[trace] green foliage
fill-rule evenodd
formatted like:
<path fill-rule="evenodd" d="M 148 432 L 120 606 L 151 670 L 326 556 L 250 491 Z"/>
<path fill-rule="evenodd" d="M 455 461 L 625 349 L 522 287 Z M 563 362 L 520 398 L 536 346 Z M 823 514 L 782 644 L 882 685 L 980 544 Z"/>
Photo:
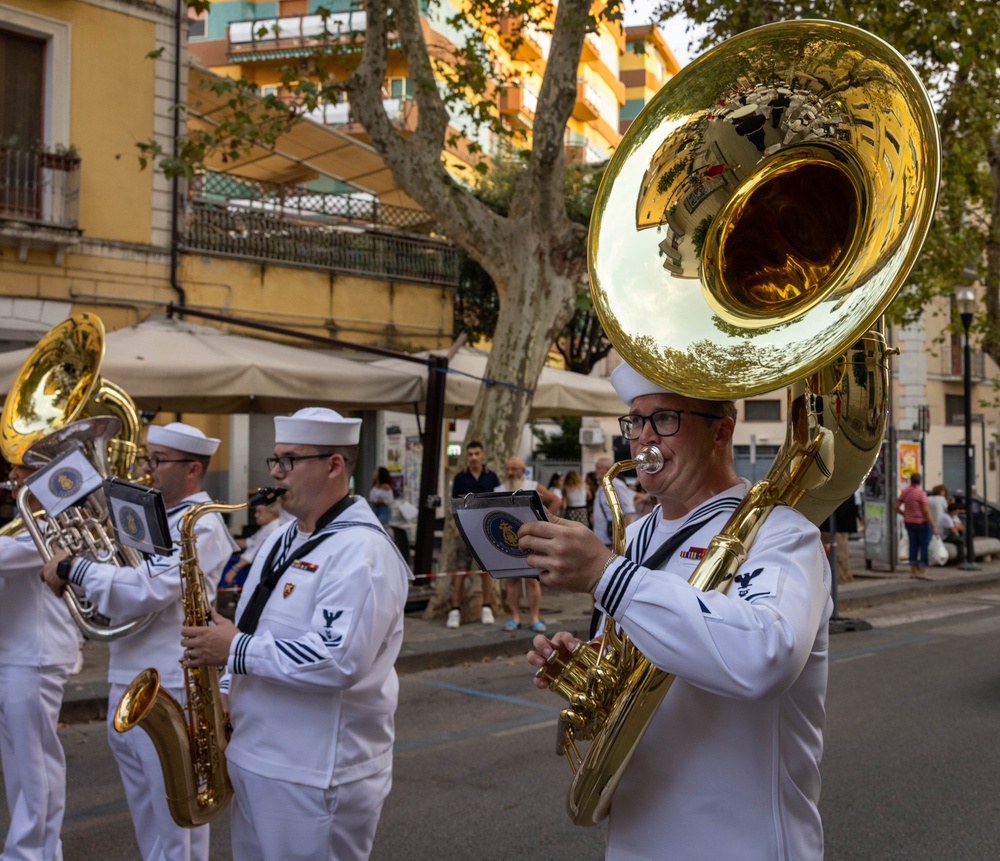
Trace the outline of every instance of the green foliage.
<path fill-rule="evenodd" d="M 995 200 L 993 188 L 1000 188 L 1000 144 L 996 138 L 1000 122 L 1000 5 L 966 0 L 907 0 L 901 4 L 876 0 L 759 0 L 750 4 L 740 0 L 660 0 L 654 14 L 661 20 L 682 14 L 707 34 L 695 45 L 701 50 L 750 28 L 775 21 L 810 18 L 844 21 L 862 27 L 893 45 L 917 69 L 935 104 L 942 142 L 942 182 L 934 222 L 920 257 L 903 290 L 890 308 L 889 318 L 908 323 L 921 317 L 931 296 L 951 293 L 957 286 L 970 283 L 969 267 L 986 287 L 987 301 L 975 327 L 985 334 L 984 347 L 996 358 L 1000 357 L 1000 228 L 1000 201 Z"/>
<path fill-rule="evenodd" d="M 580 417 L 571 416 L 556 418 L 552 420 L 560 429 L 560 433 L 548 433 L 542 429 L 537 422 L 530 422 L 531 431 L 537 442 L 534 452 L 536 456 L 541 455 L 550 460 L 567 461 L 581 461 L 582 451 L 579 442 L 579 434 L 582 422 Z"/>
<path fill-rule="evenodd" d="M 480 338 L 493 338 L 499 312 L 499 301 L 494 283 L 484 269 L 466 253 L 461 251 L 460 282 L 455 301 L 455 316 L 473 344 Z M 556 346 L 570 370 L 588 374 L 597 362 L 609 353 L 611 346 L 594 312 L 588 288 L 582 284 L 576 293 L 574 314 L 557 339 Z M 525 172 L 529 153 L 525 151 L 516 151 L 494 162 L 493 170 L 477 185 L 476 196 L 504 217 L 508 214 L 515 191 Z M 573 164 L 566 167 L 564 187 L 567 214 L 572 221 L 588 226 L 604 165 Z"/>

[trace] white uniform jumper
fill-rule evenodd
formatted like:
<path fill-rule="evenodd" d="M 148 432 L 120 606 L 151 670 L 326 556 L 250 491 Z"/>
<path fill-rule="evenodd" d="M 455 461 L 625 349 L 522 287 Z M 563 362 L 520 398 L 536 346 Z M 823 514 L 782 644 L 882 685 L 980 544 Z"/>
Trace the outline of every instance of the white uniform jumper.
<path fill-rule="evenodd" d="M 651 663 L 678 676 L 653 718 L 618 786 L 610 812 L 607 858 L 617 861 L 721 861 L 819 861 L 823 856 L 823 834 L 818 808 L 828 663 L 828 621 L 832 612 L 831 577 L 818 530 L 791 508 L 777 506 L 762 526 L 728 593 L 695 591 L 687 582 L 713 536 L 719 532 L 746 489 L 742 484 L 709 500 L 680 521 L 662 521 L 659 507 L 627 528 L 627 555 L 608 566 L 595 591 L 597 606 L 616 620 Z M 683 542 L 662 571 L 643 568 L 633 560 L 643 560 L 686 524 L 700 521 L 713 514 L 717 515 Z"/>
<path fill-rule="evenodd" d="M 119 766 L 140 850 L 145 861 L 199 861 L 208 857 L 208 825 L 193 829 L 182 828 L 174 823 L 167 806 L 161 766 L 152 742 L 141 728 L 120 735 L 112 726 L 116 706 L 127 685 L 143 670 L 154 666 L 160 673 L 161 683 L 182 705 L 186 702 L 181 661 L 180 629 L 184 621 L 179 562 L 180 525 L 184 513 L 192 504 L 211 501 L 209 494 L 201 492 L 186 498 L 166 512 L 175 551 L 170 557 L 154 556 L 138 568 L 121 568 L 80 559 L 74 561 L 69 578 L 103 614 L 116 623 L 145 614 L 156 614 L 151 623 L 140 632 L 109 642 L 109 679 L 108 740 Z M 214 599 L 215 588 L 224 566 L 237 547 L 218 513 L 210 513 L 197 519 L 195 531 L 198 559 L 210 600 Z"/>
<path fill-rule="evenodd" d="M 235 616 L 238 626 L 275 545 L 281 543 L 275 558 L 295 558 L 276 583 L 253 634 L 239 633 L 232 643 L 223 688 L 229 687 L 233 734 L 226 753 L 236 795 L 233 817 L 233 855 L 236 860 L 367 859 L 382 805 L 390 787 L 398 680 L 393 666 L 402 644 L 404 607 L 411 573 L 364 498 L 357 497 L 344 511 L 312 535 L 302 535 L 294 523 L 272 537 L 259 551 L 248 578 Z M 294 553 L 306 541 L 328 533 L 328 537 L 298 558 Z"/>
<path fill-rule="evenodd" d="M 21 532 L 16 538 L 0 537 L 0 747 L 10 824 L 0 859 L 10 861 L 61 861 L 63 856 L 60 835 L 65 808 L 66 770 L 64 752 L 56 732 L 65 683 L 79 654 L 76 630 L 63 599 L 57 598 L 40 579 L 41 558 L 28 532 Z"/>

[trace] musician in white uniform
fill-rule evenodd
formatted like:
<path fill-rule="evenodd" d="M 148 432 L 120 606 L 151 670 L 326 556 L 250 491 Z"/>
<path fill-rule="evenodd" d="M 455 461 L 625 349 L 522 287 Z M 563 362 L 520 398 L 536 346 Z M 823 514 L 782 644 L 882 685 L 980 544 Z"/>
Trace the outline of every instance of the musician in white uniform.
<path fill-rule="evenodd" d="M 0 858 L 28 861 L 61 861 L 63 856 L 60 835 L 65 808 L 66 766 L 64 751 L 57 735 L 58 718 L 66 682 L 78 656 L 77 632 L 64 602 L 47 589 L 38 577 L 43 562 L 28 531 L 22 531 L 15 537 L 0 536 L 0 750 L 10 822 Z M 19 486 L 33 470 L 17 465 L 11 465 L 10 480 Z"/>
<path fill-rule="evenodd" d="M 823 833 L 818 809 L 827 673 L 831 577 L 817 529 L 793 509 L 778 505 L 767 518 L 727 593 L 697 591 L 686 582 L 715 534 L 721 529 L 748 486 L 735 475 L 731 447 L 736 405 L 678 396 L 646 380 L 625 364 L 612 373 L 612 383 L 631 411 L 620 423 L 634 455 L 642 446 L 655 445 L 665 456 L 660 473 L 640 473 L 641 484 L 661 505 L 629 527 L 625 557 L 612 554 L 581 525 L 567 521 L 527 523 L 518 534 L 543 582 L 593 594 L 598 608 L 613 618 L 654 666 L 677 675 L 623 774 L 610 810 L 607 858 L 617 861 L 715 861 L 738 858 L 742 861 L 819 861 L 823 856 Z M 554 649 L 570 649 L 578 642 L 563 631 L 550 639 L 537 635 L 528 662 L 539 668 Z M 668 551 L 666 561 L 641 564 L 661 547 Z"/>
<path fill-rule="evenodd" d="M 282 506 L 297 519 L 263 545 L 253 563 L 235 616 L 236 626 L 215 612 L 212 626 L 182 629 L 187 666 L 227 665 L 222 687 L 229 690 L 232 736 L 226 754 L 236 799 L 231 813 L 234 861 L 321 861 L 368 859 L 381 808 L 390 786 L 398 680 L 393 666 L 402 642 L 404 609 L 410 572 L 365 499 L 349 495 L 349 480 L 357 458 L 360 422 L 327 409 L 307 408 L 289 417 L 276 417 L 274 457 L 268 460 L 276 487 L 286 489 Z"/>
<path fill-rule="evenodd" d="M 140 728 L 122 734 L 115 731 L 112 722 L 119 699 L 136 674 L 152 666 L 160 672 L 162 686 L 182 704 L 186 702 L 179 637 L 184 615 L 181 601 L 180 554 L 180 526 L 184 512 L 194 504 L 212 500 L 201 488 L 211 455 L 218 449 L 219 439 L 207 438 L 199 429 L 178 422 L 148 428 L 145 467 L 162 496 L 174 546 L 171 556 L 153 556 L 137 568 L 117 567 L 80 558 L 71 560 L 60 552 L 42 571 L 48 583 L 57 591 L 68 580 L 80 588 L 101 613 L 116 623 L 151 613 L 153 621 L 143 629 L 109 643 L 109 680 L 108 739 L 120 770 L 143 861 L 205 861 L 208 857 L 209 827 L 182 828 L 173 821 L 167 805 L 161 766 L 152 741 Z M 217 512 L 198 518 L 195 528 L 198 559 L 210 600 L 214 599 L 215 588 L 224 566 L 237 547 Z"/>

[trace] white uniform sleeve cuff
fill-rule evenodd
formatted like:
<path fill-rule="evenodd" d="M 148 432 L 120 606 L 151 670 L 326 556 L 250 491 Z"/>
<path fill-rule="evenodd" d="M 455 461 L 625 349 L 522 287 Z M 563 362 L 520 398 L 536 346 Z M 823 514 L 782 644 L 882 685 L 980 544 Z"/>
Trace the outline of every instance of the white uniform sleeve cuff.
<path fill-rule="evenodd" d="M 618 613 L 623 611 L 642 578 L 638 573 L 642 570 L 638 564 L 624 557 L 614 558 L 605 569 L 594 591 L 596 605 L 604 613 L 614 618 Z"/>
<path fill-rule="evenodd" d="M 229 671 L 234 674 L 246 674 L 249 672 L 248 667 L 249 650 L 253 635 L 244 633 L 238 633 L 231 645 L 229 662 L 228 667 Z"/>

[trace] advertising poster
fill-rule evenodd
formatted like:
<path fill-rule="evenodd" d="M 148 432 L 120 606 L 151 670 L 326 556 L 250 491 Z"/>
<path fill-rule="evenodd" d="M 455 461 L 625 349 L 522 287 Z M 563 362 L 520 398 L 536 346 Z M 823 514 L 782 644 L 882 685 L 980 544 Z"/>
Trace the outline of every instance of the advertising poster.
<path fill-rule="evenodd" d="M 910 476 L 920 471 L 920 446 L 919 442 L 898 441 L 897 446 L 898 467 L 897 472 L 897 489 L 896 498 L 910 483 Z"/>

